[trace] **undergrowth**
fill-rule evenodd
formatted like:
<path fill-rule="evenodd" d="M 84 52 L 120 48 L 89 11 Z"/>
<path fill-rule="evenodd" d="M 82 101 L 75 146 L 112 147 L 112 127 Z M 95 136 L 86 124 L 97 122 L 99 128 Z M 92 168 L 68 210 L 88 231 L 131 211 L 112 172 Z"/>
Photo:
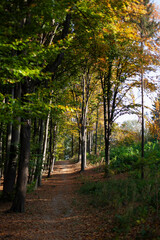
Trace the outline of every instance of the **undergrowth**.
<path fill-rule="evenodd" d="M 115 225 L 112 231 L 119 233 L 128 233 L 131 227 L 135 225 L 139 225 L 139 229 L 142 229 L 142 235 L 139 232 L 140 236 L 141 236 L 149 230 L 145 229 L 145 224 L 147 220 L 148 216 L 153 215 L 159 218 L 160 214 L 160 179 L 158 175 L 154 178 L 146 179 L 140 180 L 142 179 L 135 179 L 134 177 L 130 177 L 125 179 L 108 179 L 104 182 L 87 181 L 83 184 L 79 190 L 81 194 L 85 194 L 90 196 L 89 200 L 89 204 L 95 207 L 106 207 L 112 211 L 116 212 L 115 217 Z"/>

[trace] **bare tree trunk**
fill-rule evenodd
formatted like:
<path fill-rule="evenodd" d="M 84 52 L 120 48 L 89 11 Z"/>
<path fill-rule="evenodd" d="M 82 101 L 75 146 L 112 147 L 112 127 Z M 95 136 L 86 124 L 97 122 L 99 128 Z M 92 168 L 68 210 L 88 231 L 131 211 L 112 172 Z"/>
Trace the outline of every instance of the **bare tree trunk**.
<path fill-rule="evenodd" d="M 97 146 L 98 132 L 98 120 L 99 116 L 98 109 L 98 105 L 97 108 L 97 115 L 96 124 L 96 128 L 95 141 L 95 155 L 97 155 Z"/>
<path fill-rule="evenodd" d="M 44 126 L 44 122 L 41 118 L 40 123 L 39 136 L 39 140 L 37 152 L 37 159 L 35 173 L 34 177 L 34 181 L 36 181 L 36 185 L 35 188 L 37 188 L 38 184 L 38 180 L 41 172 L 42 162 L 42 157 L 43 141 L 43 136 Z"/>
<path fill-rule="evenodd" d="M 86 131 L 85 124 L 84 122 L 82 125 L 81 133 L 82 132 L 81 147 L 81 152 L 82 156 L 81 163 L 81 171 L 84 171 L 86 167 L 86 141 L 87 143 L 86 138 Z M 84 121 L 85 122 L 85 118 Z"/>
<path fill-rule="evenodd" d="M 87 132 L 87 150 L 88 154 L 91 154 L 91 132 L 89 132 L 91 131 Z"/>
<path fill-rule="evenodd" d="M 72 138 L 71 151 L 71 157 L 75 156 L 74 155 L 74 135 L 72 133 Z"/>
<path fill-rule="evenodd" d="M 43 171 L 46 158 L 47 147 L 48 143 L 48 132 L 49 128 L 50 116 L 50 110 L 47 117 L 45 132 L 44 144 L 43 151 L 43 155 L 41 167 L 41 172 L 38 179 L 38 186 L 41 186 L 42 175 Z"/>
<path fill-rule="evenodd" d="M 3 193 L 4 197 L 7 198 L 12 194 L 14 188 L 16 176 L 16 172 L 18 157 L 18 148 L 20 136 L 20 124 L 19 125 L 15 123 L 14 123 L 12 127 L 12 132 L 11 137 L 12 135 L 10 148 L 9 155 L 9 161 L 5 176 L 4 180 L 4 184 Z M 21 89 L 20 84 L 18 84 L 15 86 L 14 93 L 14 97 L 15 99 L 20 98 L 21 93 Z M 20 123 L 20 118 L 18 116 L 15 120 Z"/>
<path fill-rule="evenodd" d="M 82 153 L 81 148 L 81 131 L 79 131 L 79 145 L 78 158 L 78 162 L 81 162 L 81 151 Z"/>
<path fill-rule="evenodd" d="M 50 131 L 49 146 L 49 164 L 48 175 L 48 179 L 51 175 L 51 170 L 53 157 L 52 154 L 52 147 L 53 135 L 53 131 L 52 127 L 53 129 L 52 119 L 51 117 L 50 122 Z"/>
<path fill-rule="evenodd" d="M 22 119 L 21 129 L 20 140 L 20 156 L 18 168 L 18 175 L 17 179 L 16 192 L 15 196 L 11 209 L 11 211 L 16 212 L 24 212 L 25 210 L 25 200 L 27 188 L 28 174 L 28 169 L 30 154 L 30 142 L 31 126 L 31 122 L 26 116 L 26 118 Z M 21 87 L 22 91 L 22 98 L 21 96 L 22 103 L 27 103 L 26 99 L 24 98 L 26 93 L 27 93 L 31 92 L 31 88 L 29 79 L 25 79 L 25 81 L 22 85 Z M 25 112 L 26 115 L 29 113 Z"/>
<path fill-rule="evenodd" d="M 4 139 L 3 142 L 3 158 L 5 155 L 4 170 L 4 178 L 6 178 L 8 166 L 9 164 L 9 157 L 11 144 L 12 132 L 12 125 L 13 124 L 9 123 L 7 125 L 6 138 L 4 143 Z"/>
<path fill-rule="evenodd" d="M 24 212 L 25 210 L 25 200 L 27 187 L 28 175 L 28 168 L 30 153 L 30 121 L 28 120 L 22 120 L 21 132 L 20 147 L 20 156 L 18 174 L 17 185 L 15 198 L 12 205 L 11 210 L 11 211 L 16 212 Z"/>
<path fill-rule="evenodd" d="M 141 147 L 141 153 L 142 161 L 143 163 L 144 155 L 144 78 L 143 74 L 144 76 L 143 71 L 143 62 L 142 60 L 141 73 L 141 96 L 142 112 L 142 124 L 141 129 L 142 127 L 142 132 Z M 141 178 L 144 179 L 144 167 L 142 162 L 141 171 Z M 143 53 L 143 44 L 141 41 L 141 49 Z M 142 35 L 144 34 L 140 34 Z M 142 37 L 144 36 L 140 36 Z"/>
<path fill-rule="evenodd" d="M 82 96 L 83 100 L 82 101 L 82 111 L 81 128 L 81 156 L 82 154 L 81 163 L 81 171 L 84 171 L 86 167 L 86 143 L 87 139 L 86 132 L 87 114 L 87 107 L 86 90 L 86 81 L 85 76 L 83 76 L 82 81 L 82 90 L 83 88 Z"/>
<path fill-rule="evenodd" d="M 6 174 L 4 181 L 4 185 L 3 192 L 4 196 L 6 196 L 6 197 L 11 194 L 12 194 L 14 188 L 16 176 L 16 172 L 18 157 L 18 147 L 20 135 L 20 126 L 13 126 L 12 131 L 12 137 L 10 151 L 9 158 L 9 162 Z"/>
<path fill-rule="evenodd" d="M 101 84 L 103 92 L 103 98 L 104 116 L 104 124 L 105 142 L 105 161 L 107 166 L 109 165 L 110 161 L 110 140 L 112 124 L 113 116 L 115 108 L 115 102 L 117 91 L 114 93 L 113 102 L 111 105 L 112 93 L 111 89 L 112 87 L 111 81 L 112 71 L 112 61 L 109 62 L 109 63 L 107 75 L 101 76 Z"/>
<path fill-rule="evenodd" d="M 104 112 L 104 125 L 105 141 L 105 159 L 106 165 L 109 165 L 110 155 L 110 151 L 109 153 L 110 147 L 109 134 L 108 123 L 107 116 L 106 118 L 107 112 L 106 100 L 105 96 L 103 96 Z"/>

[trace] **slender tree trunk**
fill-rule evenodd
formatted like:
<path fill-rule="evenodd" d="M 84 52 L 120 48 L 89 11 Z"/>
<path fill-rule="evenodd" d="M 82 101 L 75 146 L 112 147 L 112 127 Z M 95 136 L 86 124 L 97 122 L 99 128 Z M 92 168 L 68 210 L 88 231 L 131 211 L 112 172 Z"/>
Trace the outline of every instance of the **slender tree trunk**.
<path fill-rule="evenodd" d="M 144 155 L 144 84 L 143 69 L 143 63 L 142 61 L 141 74 L 141 96 L 142 112 L 142 133 L 141 148 L 141 153 L 142 161 L 143 163 Z M 143 180 L 144 176 L 144 167 L 142 162 L 141 171 L 141 177 Z M 143 52 L 143 43 L 141 43 L 141 48 Z"/>
<path fill-rule="evenodd" d="M 86 131 L 84 123 L 82 126 L 82 131 L 81 129 L 82 133 L 81 146 L 81 152 L 82 156 L 81 163 L 81 171 L 84 171 L 86 167 L 86 141 L 87 143 L 86 139 L 87 141 L 86 136 Z"/>
<path fill-rule="evenodd" d="M 32 141 L 32 144 L 33 142 L 36 146 L 40 143 L 38 141 L 37 138 L 38 135 L 40 130 L 39 123 L 38 119 L 36 117 L 32 120 L 33 124 L 33 128 L 32 126 L 33 129 L 31 137 Z M 32 163 L 30 167 L 29 166 L 29 171 L 28 184 L 31 184 L 35 179 L 35 174 L 38 158 L 39 157 L 35 157 L 32 159 Z M 34 150 L 33 154 L 37 154 L 37 147 Z"/>
<path fill-rule="evenodd" d="M 84 170 L 86 166 L 86 154 L 85 156 L 86 150 L 85 148 L 86 144 L 86 134 L 85 136 L 86 130 L 85 132 L 86 122 L 85 107 L 85 78 L 83 75 L 82 81 L 82 85 L 83 89 L 82 98 L 83 99 L 82 102 L 82 112 L 81 127 L 81 152 L 82 156 L 81 161 L 81 171 L 85 171 Z"/>
<path fill-rule="evenodd" d="M 56 156 L 57 142 L 57 136 L 58 128 L 56 123 L 53 130 L 53 155 L 52 153 L 53 159 L 51 169 L 51 174 L 53 172 L 54 166 L 56 160 Z"/>
<path fill-rule="evenodd" d="M 11 144 L 12 132 L 12 124 L 10 123 L 8 123 L 7 126 L 6 138 L 5 143 L 3 141 L 3 156 L 5 156 L 4 169 L 4 178 L 6 178 L 8 166 L 9 164 L 9 157 Z"/>
<path fill-rule="evenodd" d="M 48 179 L 51 175 L 51 170 L 53 157 L 52 152 L 52 147 L 53 135 L 53 131 L 52 127 L 53 129 L 52 119 L 51 117 L 50 122 L 50 131 L 49 146 L 49 164 L 48 175 Z"/>
<path fill-rule="evenodd" d="M 82 158 L 81 152 L 82 154 L 81 145 L 81 131 L 79 129 L 79 145 L 78 158 L 78 162 L 81 162 L 81 156 Z"/>
<path fill-rule="evenodd" d="M 115 99 L 113 99 L 114 104 L 113 104 L 112 108 L 111 107 L 111 100 L 112 96 L 111 85 L 112 67 L 112 61 L 110 61 L 109 63 L 108 70 L 108 74 L 102 77 L 101 75 L 101 84 L 103 92 L 103 97 L 104 115 L 104 124 L 105 142 L 105 161 L 107 166 L 109 165 L 110 159 L 110 144 L 111 126 L 112 120 L 115 107 Z M 113 110 L 110 110 L 110 108 L 112 109 Z"/>
<path fill-rule="evenodd" d="M 86 90 L 86 85 L 85 76 L 83 76 L 82 81 L 83 92 L 82 95 L 83 100 L 82 101 L 82 111 L 81 128 L 81 152 L 82 156 L 81 161 L 81 171 L 84 171 L 86 167 L 86 148 L 87 144 L 86 146 L 87 141 L 86 128 L 87 118 L 86 120 L 87 116 L 87 107 Z"/>
<path fill-rule="evenodd" d="M 40 122 L 39 137 L 39 142 L 37 152 L 37 159 L 35 173 L 34 177 L 34 181 L 36 181 L 36 185 L 35 188 L 37 188 L 38 184 L 38 180 L 41 172 L 42 162 L 42 156 L 43 142 L 43 138 L 44 126 L 44 122 L 41 118 Z"/>
<path fill-rule="evenodd" d="M 94 131 L 92 131 L 90 135 L 90 145 L 91 153 L 94 145 Z"/>
<path fill-rule="evenodd" d="M 11 141 L 9 155 L 9 161 L 5 176 L 4 180 L 4 184 L 3 193 L 4 197 L 10 197 L 10 194 L 12 194 L 14 188 L 16 176 L 16 172 L 18 157 L 18 148 L 20 136 L 20 124 L 19 125 L 15 123 L 14 123 L 12 127 L 12 132 L 11 137 L 12 135 Z M 20 98 L 21 93 L 21 89 L 20 84 L 18 84 L 15 86 L 14 93 L 14 97 L 15 99 Z M 15 120 L 20 123 L 20 118 L 18 116 Z"/>
<path fill-rule="evenodd" d="M 106 98 L 107 97 L 103 96 L 103 100 L 104 112 L 104 125 L 105 141 L 105 159 L 106 165 L 109 165 L 109 157 L 110 159 L 109 152 L 110 147 L 109 140 L 108 121 L 106 116 L 107 114 Z"/>
<path fill-rule="evenodd" d="M 45 132 L 44 144 L 43 151 L 43 155 L 41 167 L 41 172 L 39 176 L 38 182 L 38 186 L 41 186 L 41 183 L 42 175 L 45 163 L 46 157 L 47 148 L 48 142 L 48 132 L 49 128 L 50 116 L 50 110 L 47 117 Z"/>
<path fill-rule="evenodd" d="M 96 124 L 96 128 L 95 141 L 95 155 L 97 155 L 97 146 L 98 132 L 98 120 L 99 116 L 98 109 L 98 105 L 97 108 L 97 115 Z"/>
<path fill-rule="evenodd" d="M 88 132 L 87 135 L 87 150 L 88 154 L 91 154 L 91 132 Z"/>
<path fill-rule="evenodd" d="M 54 169 L 54 165 L 56 160 L 56 147 L 57 143 L 56 142 L 56 138 L 54 142 L 53 140 L 53 150 L 52 159 L 51 172 L 52 173 Z"/>
<path fill-rule="evenodd" d="M 72 138 L 71 151 L 71 157 L 75 156 L 74 155 L 74 135 L 72 133 Z"/>
<path fill-rule="evenodd" d="M 88 106 L 89 96 L 90 86 L 90 82 L 91 78 L 89 73 L 89 69 L 87 69 L 87 70 L 83 76 L 82 79 L 82 110 L 81 127 L 81 150 L 82 154 L 81 165 L 81 171 L 84 171 L 86 167 L 86 162 L 87 144 L 87 120 Z"/>

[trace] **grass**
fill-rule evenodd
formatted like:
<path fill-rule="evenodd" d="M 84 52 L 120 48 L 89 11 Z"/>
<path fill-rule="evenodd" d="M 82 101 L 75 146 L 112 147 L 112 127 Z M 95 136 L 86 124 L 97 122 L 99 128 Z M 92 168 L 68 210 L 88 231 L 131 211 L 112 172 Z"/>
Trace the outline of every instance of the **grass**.
<path fill-rule="evenodd" d="M 160 215 L 160 178 L 158 177 L 143 180 L 130 177 L 126 179 L 109 179 L 104 182 L 86 181 L 81 187 L 79 191 L 82 194 L 89 195 L 89 204 L 95 207 L 106 207 L 111 210 L 115 212 L 115 226 L 113 227 L 113 231 L 119 233 L 128 233 L 133 226 L 138 225 L 139 230 L 143 228 L 142 235 L 149 231 L 145 227 L 148 217 L 152 215 L 159 217 Z"/>

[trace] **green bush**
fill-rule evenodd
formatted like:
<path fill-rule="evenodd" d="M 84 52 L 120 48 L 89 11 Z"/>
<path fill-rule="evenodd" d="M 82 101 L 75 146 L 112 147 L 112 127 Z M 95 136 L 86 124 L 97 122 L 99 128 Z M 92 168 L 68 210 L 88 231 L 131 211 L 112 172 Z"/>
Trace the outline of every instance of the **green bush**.
<path fill-rule="evenodd" d="M 140 169 L 142 165 L 145 166 L 149 167 L 151 172 L 156 170 L 160 170 L 160 144 L 157 142 L 149 142 L 145 144 L 145 150 L 144 148 L 145 155 L 143 160 L 141 157 L 141 145 L 137 143 L 129 146 L 122 145 L 124 146 L 115 146 L 111 148 L 111 153 L 110 155 L 111 159 L 110 168 L 114 170 L 117 173 L 122 172 L 131 171 L 135 169 Z"/>

